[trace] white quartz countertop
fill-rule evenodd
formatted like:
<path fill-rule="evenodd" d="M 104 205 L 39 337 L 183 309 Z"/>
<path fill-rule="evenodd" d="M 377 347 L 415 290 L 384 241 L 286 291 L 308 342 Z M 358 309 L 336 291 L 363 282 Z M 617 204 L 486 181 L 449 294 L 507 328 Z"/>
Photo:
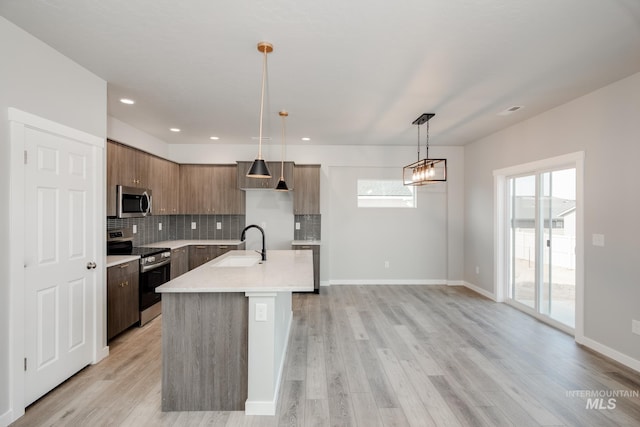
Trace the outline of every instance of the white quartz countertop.
<path fill-rule="evenodd" d="M 243 243 L 242 241 L 238 240 L 173 240 L 169 241 L 165 241 L 157 242 L 150 244 L 143 245 L 144 247 L 157 248 L 164 248 L 177 249 L 185 246 L 198 245 L 222 245 L 237 246 Z"/>
<path fill-rule="evenodd" d="M 297 250 L 267 250 L 267 262 L 260 261 L 260 255 L 254 251 L 248 250 L 232 250 L 221 256 L 164 284 L 155 290 L 161 293 L 190 293 L 213 292 L 275 292 L 298 291 L 310 291 L 314 290 L 313 275 L 313 260 L 311 251 Z M 222 267 L 217 265 L 226 262 L 237 260 L 239 256 L 256 260 L 254 265 L 246 267 Z"/>
<path fill-rule="evenodd" d="M 125 263 L 139 260 L 140 256 L 136 255 L 108 255 L 106 261 L 106 266 L 107 268 L 111 267 Z"/>
<path fill-rule="evenodd" d="M 321 241 L 319 240 L 295 240 L 290 243 L 293 245 L 321 245 Z"/>

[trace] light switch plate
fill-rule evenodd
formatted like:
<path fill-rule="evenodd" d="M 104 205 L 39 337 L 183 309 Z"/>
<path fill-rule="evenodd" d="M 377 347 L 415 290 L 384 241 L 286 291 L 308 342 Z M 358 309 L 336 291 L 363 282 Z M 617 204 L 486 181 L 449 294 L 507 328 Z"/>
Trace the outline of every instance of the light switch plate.
<path fill-rule="evenodd" d="M 592 242 L 593 246 L 605 247 L 605 236 L 602 234 L 592 234 Z"/>
<path fill-rule="evenodd" d="M 191 229 L 194 230 L 198 227 L 197 226 L 196 222 L 191 222 Z"/>
<path fill-rule="evenodd" d="M 132 233 L 135 234 L 137 233 L 137 226 L 138 225 L 134 224 L 132 226 Z"/>
<path fill-rule="evenodd" d="M 267 304 L 261 303 L 256 303 L 255 306 L 255 320 L 259 322 L 266 322 L 267 320 Z"/>
<path fill-rule="evenodd" d="M 158 223 L 158 230 L 161 231 L 162 231 L 162 223 Z"/>

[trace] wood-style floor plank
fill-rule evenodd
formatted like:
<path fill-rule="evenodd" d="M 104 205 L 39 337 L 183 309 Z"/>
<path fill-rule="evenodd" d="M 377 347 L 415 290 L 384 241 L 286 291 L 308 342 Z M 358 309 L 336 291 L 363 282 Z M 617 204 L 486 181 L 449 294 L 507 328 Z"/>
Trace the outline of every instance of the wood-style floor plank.
<path fill-rule="evenodd" d="M 161 317 L 140 328 L 131 328 L 110 343 L 110 356 L 96 365 L 86 368 L 32 405 L 14 426 L 176 426 L 255 427 L 297 426 L 306 427 L 348 426 L 360 427 L 463 426 L 633 426 L 640 425 L 640 397 L 618 397 L 614 409 L 587 409 L 587 398 L 569 395 L 575 390 L 640 392 L 640 374 L 577 345 L 572 338 L 506 305 L 495 303 L 465 288 L 441 286 L 334 286 L 321 289 L 321 294 L 295 294 L 293 298 L 293 321 L 276 416 L 245 416 L 243 411 L 161 412 Z"/>

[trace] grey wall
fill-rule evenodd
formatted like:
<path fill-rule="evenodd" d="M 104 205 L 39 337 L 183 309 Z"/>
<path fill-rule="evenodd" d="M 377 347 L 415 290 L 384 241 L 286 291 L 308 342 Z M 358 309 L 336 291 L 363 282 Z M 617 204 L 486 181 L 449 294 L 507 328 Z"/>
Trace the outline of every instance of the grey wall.
<path fill-rule="evenodd" d="M 0 69 L 0 200 L 9 201 L 9 129 L 7 117 L 8 108 L 13 107 L 100 137 L 106 137 L 106 82 L 102 80 L 1 17 L 0 18 L 0 52 L 3 59 Z M 0 287 L 0 340 L 3 344 L 0 348 L 0 419 L 8 413 L 10 393 L 9 375 L 10 329 L 9 268 L 7 261 L 11 243 L 8 238 L 10 226 L 8 204 L 4 203 L 0 208 Z"/>
<path fill-rule="evenodd" d="M 443 284 L 447 284 L 447 185 L 443 183 L 431 186 L 417 187 L 417 208 L 357 208 L 357 179 L 402 179 L 398 168 L 350 167 L 331 167 L 330 174 L 329 227 L 332 233 L 330 257 L 331 267 L 331 282 L 336 284 L 356 282 L 371 283 L 417 283 L 436 280 Z"/>
<path fill-rule="evenodd" d="M 640 264 L 640 222 L 637 215 L 640 210 L 640 168 L 637 163 L 640 158 L 640 72 L 538 116 L 478 141 L 465 147 L 465 197 L 464 280 L 490 292 L 494 292 L 493 275 L 494 220 L 493 197 L 493 170 L 579 151 L 585 151 L 584 193 L 585 271 L 585 336 L 636 360 L 640 360 L 640 336 L 631 334 L 631 319 L 640 320 L 640 281 L 637 268 Z M 591 245 L 591 236 L 595 233 L 605 235 L 605 247 L 598 247 Z M 474 266 L 479 266 L 480 274 L 476 275 Z"/>

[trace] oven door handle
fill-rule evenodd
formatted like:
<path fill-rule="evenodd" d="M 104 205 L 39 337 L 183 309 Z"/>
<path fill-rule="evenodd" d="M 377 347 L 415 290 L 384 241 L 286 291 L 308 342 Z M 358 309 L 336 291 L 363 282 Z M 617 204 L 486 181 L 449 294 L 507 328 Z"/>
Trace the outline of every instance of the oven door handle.
<path fill-rule="evenodd" d="M 170 259 L 166 259 L 166 260 L 156 264 L 145 266 L 141 266 L 141 268 L 140 273 L 144 273 L 169 264 L 170 264 L 171 260 Z"/>

